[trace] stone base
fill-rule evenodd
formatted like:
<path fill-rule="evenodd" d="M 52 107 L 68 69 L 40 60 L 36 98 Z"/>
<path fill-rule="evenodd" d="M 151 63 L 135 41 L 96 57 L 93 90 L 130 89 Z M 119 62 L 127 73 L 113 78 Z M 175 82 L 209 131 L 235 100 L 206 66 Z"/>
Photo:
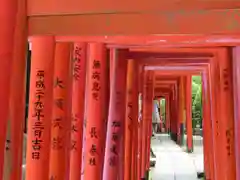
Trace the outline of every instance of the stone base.
<path fill-rule="evenodd" d="M 204 172 L 197 172 L 197 176 L 198 178 L 202 178 L 206 179 L 205 174 Z"/>
<path fill-rule="evenodd" d="M 168 127 L 167 132 L 167 134 L 170 134 L 170 129 Z"/>
<path fill-rule="evenodd" d="M 145 180 L 149 180 L 149 171 L 148 169 L 145 173 Z"/>
<path fill-rule="evenodd" d="M 177 134 L 175 133 L 170 132 L 170 136 L 173 141 L 177 142 Z"/>
<path fill-rule="evenodd" d="M 193 151 L 193 149 L 188 149 L 187 147 L 187 153 L 192 153 Z"/>

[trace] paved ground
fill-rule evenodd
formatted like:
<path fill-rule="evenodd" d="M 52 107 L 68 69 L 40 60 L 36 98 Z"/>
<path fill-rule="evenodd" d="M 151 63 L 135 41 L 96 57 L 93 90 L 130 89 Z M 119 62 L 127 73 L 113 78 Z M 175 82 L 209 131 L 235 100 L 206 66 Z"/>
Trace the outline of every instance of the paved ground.
<path fill-rule="evenodd" d="M 190 154 L 185 152 L 185 146 L 181 147 L 177 145 L 172 141 L 170 139 L 168 135 L 157 135 L 157 137 L 152 139 L 152 144 L 153 150 L 157 156 L 157 160 L 156 167 L 152 169 L 152 180 L 197 180 L 197 172 L 203 171 L 203 159 L 202 138 L 200 137 L 194 137 L 194 152 Z M 25 165 L 23 165 L 23 180 L 25 173 Z M 25 157 L 25 152 L 24 155 Z"/>
<path fill-rule="evenodd" d="M 165 135 L 160 135 L 153 139 L 152 140 L 152 144 L 153 150 L 157 156 L 157 160 L 156 167 L 152 169 L 152 180 L 198 180 L 197 176 L 197 172 L 202 171 L 203 171 L 203 159 L 202 146 L 200 145 L 195 146 L 195 152 L 191 154 L 186 153 L 183 146 L 182 148 L 177 145 L 172 141 L 170 140 L 169 136 Z M 201 145 L 202 143 L 197 142 Z M 198 141 L 198 136 L 197 139 Z"/>

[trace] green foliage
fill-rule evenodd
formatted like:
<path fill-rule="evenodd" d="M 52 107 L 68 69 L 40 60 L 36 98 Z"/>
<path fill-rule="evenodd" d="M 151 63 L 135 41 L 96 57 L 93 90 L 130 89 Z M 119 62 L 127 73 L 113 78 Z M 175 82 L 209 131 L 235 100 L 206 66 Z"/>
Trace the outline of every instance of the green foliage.
<path fill-rule="evenodd" d="M 163 120 L 165 123 L 165 107 L 166 109 L 165 104 L 166 103 L 165 99 L 161 99 L 160 103 L 161 113 L 160 111 L 162 118 L 163 116 Z"/>
<path fill-rule="evenodd" d="M 192 112 L 193 128 L 195 128 L 197 124 L 199 124 L 201 128 L 202 124 L 202 93 L 201 76 L 192 76 Z"/>
<path fill-rule="evenodd" d="M 197 128 L 196 127 L 198 124 L 201 128 L 202 126 L 202 84 L 201 76 L 192 76 L 192 114 L 193 128 Z M 161 109 L 161 114 L 163 118 L 164 123 L 165 121 L 165 99 L 161 99 L 160 103 Z"/>

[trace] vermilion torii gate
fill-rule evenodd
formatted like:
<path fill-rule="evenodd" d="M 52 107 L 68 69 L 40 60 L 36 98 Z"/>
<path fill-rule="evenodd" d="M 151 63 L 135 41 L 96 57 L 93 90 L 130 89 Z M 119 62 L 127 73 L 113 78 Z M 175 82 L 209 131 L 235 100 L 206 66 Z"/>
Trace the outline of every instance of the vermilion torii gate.
<path fill-rule="evenodd" d="M 22 172 L 22 152 L 25 103 L 25 83 L 27 42 L 31 43 L 32 47 L 28 123 L 26 169 L 26 180 L 77 180 L 81 179 L 100 180 L 138 180 L 145 177 L 149 169 L 152 100 L 155 95 L 167 97 L 168 126 L 173 139 L 181 145 L 184 120 L 187 124 L 188 150 L 192 151 L 192 144 L 190 83 L 192 74 L 201 74 L 203 82 L 204 160 L 206 178 L 213 180 L 240 180 L 239 104 L 239 47 L 239 2 L 224 0 L 218 3 L 212 0 L 204 1 L 177 1 L 173 0 L 161 2 L 157 1 L 117 1 L 113 3 L 108 0 L 99 1 L 95 0 L 86 1 L 68 0 L 44 0 L 40 1 L 26 0 L 1 0 L 0 5 L 0 73 L 0 82 L 3 86 L 0 95 L 1 104 L 0 117 L 0 175 L 3 179 L 20 180 Z M 167 81 L 168 88 L 157 83 L 173 77 L 174 83 Z M 139 94 L 143 100 L 138 104 Z M 6 138 L 8 145 L 5 149 Z"/>

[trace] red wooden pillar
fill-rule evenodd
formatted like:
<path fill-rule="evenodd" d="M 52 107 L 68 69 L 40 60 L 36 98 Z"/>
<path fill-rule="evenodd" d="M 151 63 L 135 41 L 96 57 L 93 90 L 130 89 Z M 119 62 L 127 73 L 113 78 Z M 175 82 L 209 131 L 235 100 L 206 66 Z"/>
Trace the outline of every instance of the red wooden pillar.
<path fill-rule="evenodd" d="M 184 115 L 183 117 L 184 109 L 184 82 L 183 77 L 180 77 L 178 93 L 178 99 L 177 97 L 178 101 L 178 143 L 180 146 L 183 145 L 184 135 Z"/>
<path fill-rule="evenodd" d="M 125 121 L 124 119 L 125 115 L 126 93 L 126 83 L 127 61 L 126 57 L 127 51 L 125 50 L 117 50 L 116 55 L 116 59 L 114 59 L 114 72 L 112 82 L 112 86 L 110 96 L 109 113 L 106 142 L 105 155 L 104 166 L 103 179 L 114 180 L 118 179 L 123 180 L 124 171 L 124 158 L 123 154 L 124 150 L 124 144 L 123 137 Z M 130 158 L 127 163 L 131 163 Z"/>
<path fill-rule="evenodd" d="M 175 109 L 176 107 L 176 113 L 177 111 L 176 115 L 177 119 L 176 117 L 177 135 L 177 141 L 176 141 L 180 146 L 181 144 L 181 120 L 182 122 L 181 116 L 181 112 L 182 108 L 181 105 L 183 105 L 179 102 L 181 102 L 181 90 L 180 92 L 181 86 L 181 80 L 180 80 L 177 85 L 176 92 L 176 104 Z"/>
<path fill-rule="evenodd" d="M 113 79 L 114 69 L 114 60 L 116 57 L 116 49 L 114 48 L 110 48 L 109 53 L 110 58 L 109 56 L 110 73 L 109 71 L 110 75 L 110 86 L 111 88 L 111 83 Z"/>
<path fill-rule="evenodd" d="M 141 177 L 141 172 L 142 156 L 142 152 L 143 136 L 142 137 L 143 129 L 143 84 L 142 80 L 144 77 L 144 67 L 140 66 L 138 70 L 138 86 L 139 92 L 138 103 L 139 108 L 138 117 L 138 152 L 137 169 L 137 179 L 140 179 Z"/>
<path fill-rule="evenodd" d="M 72 75 L 73 79 L 72 90 L 72 117 L 71 140 L 71 146 L 70 169 L 70 180 L 77 180 L 81 179 L 82 160 L 83 138 L 83 133 L 84 115 L 85 93 L 86 71 L 86 60 L 87 44 L 85 43 L 75 43 L 74 45 L 73 60 L 73 70 Z"/>
<path fill-rule="evenodd" d="M 50 160 L 50 164 L 49 179 L 55 179 L 64 180 L 69 177 L 68 167 L 68 163 L 70 159 L 69 156 L 70 139 L 71 125 L 71 107 L 71 93 L 70 95 L 71 89 L 72 84 L 70 71 L 71 67 L 70 55 L 71 45 L 70 43 L 56 43 L 55 56 L 54 76 L 53 105 L 52 127 L 51 134 L 51 147 Z"/>
<path fill-rule="evenodd" d="M 209 72 L 210 72 L 209 77 L 210 94 L 211 112 L 212 125 L 213 147 L 214 165 L 214 169 L 215 169 L 214 173 L 215 179 L 220 179 L 224 177 L 223 174 L 223 170 L 221 170 L 221 142 L 219 124 L 219 117 L 217 113 L 219 108 L 219 104 L 218 102 L 219 98 L 219 94 L 218 93 L 219 87 L 217 86 L 218 82 L 217 74 L 218 74 L 216 62 L 218 61 L 214 57 L 214 61 L 211 62 Z"/>
<path fill-rule="evenodd" d="M 139 111 L 138 102 L 139 95 L 138 90 L 138 76 L 137 69 L 138 67 L 136 62 L 134 60 L 133 74 L 132 99 L 133 104 L 132 109 L 132 123 L 133 121 L 132 128 L 131 136 L 132 140 L 132 146 L 131 144 L 132 150 L 132 161 L 131 168 L 132 166 L 131 176 L 131 180 L 137 179 L 137 171 L 138 153 L 138 127 L 139 129 L 138 122 L 138 109 Z"/>
<path fill-rule="evenodd" d="M 106 48 L 104 44 L 96 43 L 90 43 L 89 46 L 89 56 L 87 70 L 87 91 L 86 98 L 87 96 L 86 109 L 86 142 L 85 146 L 86 148 L 84 162 L 84 179 L 88 179 L 101 180 L 102 178 L 102 161 L 104 154 L 104 141 L 105 135 L 101 132 L 105 127 L 105 108 L 107 108 L 106 95 L 108 79 L 106 78 L 105 74 L 107 70 L 106 67 L 107 60 L 106 53 Z"/>
<path fill-rule="evenodd" d="M 10 126 L 11 133 L 10 131 L 11 136 L 10 141 L 10 152 L 12 155 L 10 160 L 11 164 L 8 168 L 10 173 L 10 179 L 8 174 L 6 179 L 15 180 L 22 180 L 22 165 L 23 143 L 23 131 L 25 119 L 25 94 L 26 80 L 25 82 L 26 74 L 26 62 L 27 42 L 27 32 L 26 23 L 27 19 L 26 12 L 26 6 L 25 1 L 18 0 L 18 6 L 16 24 L 14 38 L 14 46 L 13 50 L 14 52 L 11 77 L 10 100 L 10 111 L 9 115 L 11 128 Z"/>
<path fill-rule="evenodd" d="M 193 139 L 192 134 L 193 136 L 192 129 L 192 79 L 191 75 L 188 75 L 186 78 L 186 92 L 185 90 L 186 94 L 185 93 L 186 101 L 186 121 L 187 137 L 187 151 L 189 152 L 193 152 Z"/>
<path fill-rule="evenodd" d="M 171 136 L 172 140 L 177 141 L 177 110 L 176 112 L 177 108 L 176 106 L 177 104 L 176 94 L 175 91 L 171 93 L 171 125 L 170 123 L 171 131 Z"/>
<path fill-rule="evenodd" d="M 162 120 L 161 115 L 162 111 L 161 102 L 162 98 L 158 98 L 157 100 L 159 105 L 159 113 L 160 121 L 158 127 L 159 132 L 162 132 L 164 126 Z"/>
<path fill-rule="evenodd" d="M 154 72 L 152 71 L 150 71 L 149 78 L 147 80 L 147 85 L 146 96 L 147 100 L 146 115 L 147 127 L 147 131 L 146 136 L 147 134 L 146 149 L 147 153 L 146 154 L 146 171 L 147 173 L 150 168 L 150 150 L 151 146 L 152 128 L 152 121 L 153 105 L 154 87 Z"/>
<path fill-rule="evenodd" d="M 170 121 L 170 132 L 169 133 L 171 137 L 173 136 L 173 132 L 174 128 L 173 127 L 174 121 L 174 117 L 173 104 L 174 106 L 173 98 L 173 94 L 172 91 L 169 97 L 169 102 L 170 106 L 169 111 L 169 115 L 171 120 Z"/>
<path fill-rule="evenodd" d="M 148 71 L 144 71 L 143 88 L 142 102 L 143 104 L 142 121 L 142 130 L 141 137 L 142 135 L 141 156 L 141 178 L 144 178 L 145 176 L 146 165 L 147 147 L 147 131 L 148 127 L 147 118 L 147 111 L 149 104 L 147 102 L 148 82 L 148 78 L 150 78 L 150 72 Z"/>
<path fill-rule="evenodd" d="M 217 53 L 217 59 L 212 63 L 213 67 L 211 70 L 211 76 L 212 80 L 210 86 L 211 84 L 212 93 L 213 113 L 213 121 L 214 119 L 213 128 L 214 134 L 213 143 L 214 155 L 216 156 L 215 161 L 215 179 L 235 179 L 236 174 L 235 155 L 234 138 L 233 133 L 234 135 L 233 110 L 232 84 L 231 69 L 231 61 L 228 55 L 228 51 L 222 47 Z"/>
<path fill-rule="evenodd" d="M 176 84 L 175 86 L 173 96 L 173 115 L 174 113 L 173 118 L 174 116 L 173 125 L 173 139 L 176 143 L 178 139 L 178 131 L 179 133 L 178 128 L 178 88 Z"/>
<path fill-rule="evenodd" d="M 29 108 L 28 127 L 27 152 L 26 173 L 26 180 L 41 180 L 49 178 L 49 168 L 50 146 L 50 138 L 52 113 L 53 89 L 53 82 L 54 60 L 54 55 L 55 45 L 54 38 L 50 36 L 46 37 L 36 37 L 32 38 L 32 56 L 31 69 L 30 92 Z"/>
<path fill-rule="evenodd" d="M 229 51 L 226 49 L 222 49 L 219 53 L 219 58 L 218 60 L 220 72 L 220 85 L 219 89 L 220 95 L 220 102 L 218 101 L 219 105 L 220 103 L 220 108 L 218 112 L 219 113 L 220 121 L 221 138 L 222 158 L 222 167 L 225 166 L 223 170 L 224 170 L 224 175 L 223 179 L 231 180 L 235 180 L 236 178 L 235 146 L 234 145 L 234 123 L 233 100 L 233 95 L 232 70 L 232 60 L 229 56 Z"/>
<path fill-rule="evenodd" d="M 141 175 L 141 164 L 142 156 L 141 158 L 142 150 L 141 152 L 142 148 L 142 93 L 140 93 L 138 99 L 139 97 L 139 105 L 138 120 L 138 143 L 137 158 L 137 179 L 140 179 Z"/>
<path fill-rule="evenodd" d="M 215 170 L 214 165 L 214 157 L 213 142 L 212 129 L 211 108 L 210 95 L 209 76 L 207 72 L 203 72 L 205 73 L 202 73 L 202 98 L 203 118 L 203 141 L 204 161 L 204 167 L 205 175 L 206 179 L 214 180 L 214 174 Z"/>
<path fill-rule="evenodd" d="M 105 98 L 107 103 L 106 105 L 105 112 L 105 118 L 104 135 L 104 140 L 103 145 L 104 143 L 104 147 L 103 149 L 105 154 L 106 143 L 108 120 L 109 111 L 110 101 L 110 95 L 112 87 L 112 83 L 113 77 L 111 73 L 114 73 L 114 59 L 112 58 L 115 58 L 117 51 L 117 49 L 113 49 L 113 52 L 111 56 L 111 53 L 108 49 L 108 57 L 110 57 L 107 66 L 108 66 L 106 74 L 108 79 L 110 83 L 107 83 L 107 87 L 106 96 Z M 103 155 L 102 160 L 102 166 L 104 169 L 104 161 L 105 157 Z M 124 159 L 124 157 L 122 160 L 123 163 Z"/>
<path fill-rule="evenodd" d="M 1 101 L 0 118 L 1 116 L 0 133 L 1 137 L 0 144 L 0 175 L 1 179 L 3 177 L 4 163 L 4 156 L 5 148 L 7 120 L 9 116 L 9 104 L 10 86 L 11 66 L 12 66 L 14 47 L 14 30 L 16 26 L 16 16 L 17 12 L 18 0 L 4 0 L 0 1 L 0 20 L 1 24 L 0 33 L 0 60 L 1 58 L 0 69 L 1 74 L 0 77 L 0 83 L 4 86 L 1 90 L 0 97 Z M 25 18 L 24 14 L 23 14 L 18 17 L 21 18 Z M 19 32 L 19 29 L 15 29 L 18 30 Z"/>
<path fill-rule="evenodd" d="M 165 115 L 166 121 L 165 119 L 166 125 L 166 132 L 169 133 L 170 131 L 170 122 L 171 124 L 170 119 L 171 121 L 170 116 L 170 98 L 168 94 L 166 97 L 165 95 L 165 104 L 166 102 L 165 107 L 165 113 L 166 111 Z"/>
<path fill-rule="evenodd" d="M 239 94 L 240 90 L 240 52 L 240 47 L 238 46 L 233 49 L 233 66 L 232 64 L 233 70 L 233 81 L 234 105 L 234 118 L 235 128 L 234 126 L 235 134 L 235 146 L 236 164 L 236 180 L 240 180 L 240 98 Z"/>
<path fill-rule="evenodd" d="M 126 109 L 125 135 L 124 139 L 125 145 L 124 158 L 125 156 L 124 162 L 125 166 L 124 167 L 124 180 L 131 180 L 131 171 L 134 171 L 134 168 L 132 162 L 130 163 L 129 162 L 130 159 L 132 161 L 132 151 L 133 137 L 134 125 L 137 123 L 134 123 L 133 110 L 133 92 L 134 64 L 134 60 L 128 60 L 127 80 L 127 84 Z"/>

